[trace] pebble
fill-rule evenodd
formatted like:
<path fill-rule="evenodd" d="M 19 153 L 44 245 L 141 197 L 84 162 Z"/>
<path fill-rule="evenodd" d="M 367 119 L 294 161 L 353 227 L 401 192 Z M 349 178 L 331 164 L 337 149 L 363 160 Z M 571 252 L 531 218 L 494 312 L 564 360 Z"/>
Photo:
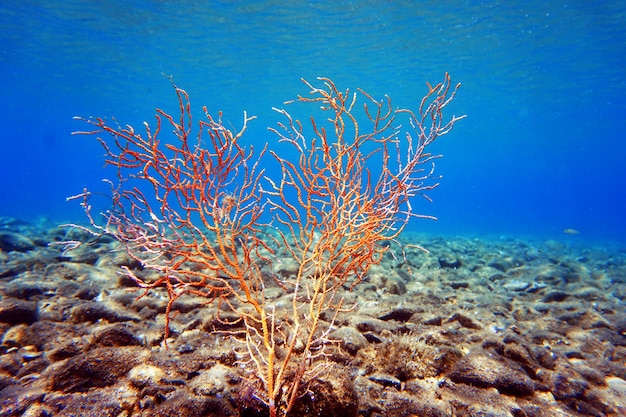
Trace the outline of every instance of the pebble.
<path fill-rule="evenodd" d="M 21 234 L 15 232 L 9 231 L 0 231 L 0 250 L 7 252 L 15 251 L 20 252 L 25 252 L 33 250 L 36 246 L 34 242 L 29 238 Z"/>
<path fill-rule="evenodd" d="M 484 388 L 490 387 L 495 388 L 502 393 L 518 396 L 526 396 L 532 394 L 535 389 L 534 383 L 522 369 L 508 364 L 484 353 L 469 354 L 459 361 L 450 373 L 449 377 L 453 382 L 461 383 Z"/>
<path fill-rule="evenodd" d="M 31 324 L 37 320 L 37 302 L 26 301 L 18 299 L 4 299 L 0 301 L 0 322 L 13 325 L 20 324 Z"/>
<path fill-rule="evenodd" d="M 504 288 L 510 291 L 524 291 L 530 287 L 532 285 L 528 282 L 519 280 L 514 280 L 506 282 L 502 285 L 503 287 Z"/>

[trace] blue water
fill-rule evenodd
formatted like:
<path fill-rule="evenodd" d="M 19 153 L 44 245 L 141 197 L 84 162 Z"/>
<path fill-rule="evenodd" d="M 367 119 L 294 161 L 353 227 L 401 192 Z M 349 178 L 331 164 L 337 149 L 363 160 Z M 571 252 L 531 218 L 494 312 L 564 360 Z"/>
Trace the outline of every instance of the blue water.
<path fill-rule="evenodd" d="M 469 115 L 434 147 L 445 156 L 437 162 L 437 172 L 443 176 L 440 187 L 430 194 L 434 202 L 415 201 L 417 211 L 439 217 L 438 221 L 417 220 L 409 226 L 416 230 L 442 234 L 516 234 L 561 238 L 566 227 L 581 231 L 570 239 L 609 239 L 626 242 L 626 3 L 622 1 L 368 1 L 343 2 L 263 1 L 57 1 L 7 0 L 0 5 L 0 78 L 3 87 L 0 117 L 0 215 L 33 220 L 43 216 L 53 221 L 84 221 L 79 205 L 64 200 L 86 187 L 100 187 L 100 179 L 114 174 L 103 168 L 102 150 L 93 137 L 71 136 L 69 132 L 86 128 L 72 116 L 104 116 L 137 126 L 154 119 L 154 107 L 176 110 L 175 95 L 165 75 L 173 75 L 177 84 L 188 91 L 198 118 L 203 104 L 213 111 L 224 110 L 224 120 L 239 128 L 244 110 L 257 116 L 243 142 L 247 144 L 273 143 L 277 139 L 265 129 L 279 120 L 270 108 L 308 91 L 299 78 L 331 77 L 339 87 L 362 88 L 378 98 L 389 93 L 397 106 L 416 108 L 428 82 L 439 82 L 446 71 L 462 85 L 451 111 Z"/>

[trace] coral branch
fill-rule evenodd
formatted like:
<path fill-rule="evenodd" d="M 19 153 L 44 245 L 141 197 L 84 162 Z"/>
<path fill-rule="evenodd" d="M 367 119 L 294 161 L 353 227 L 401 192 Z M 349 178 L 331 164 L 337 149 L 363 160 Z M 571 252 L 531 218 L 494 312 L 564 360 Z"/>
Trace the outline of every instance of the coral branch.
<path fill-rule="evenodd" d="M 205 110 L 207 120 L 200 121 L 197 136 L 191 137 L 192 116 L 187 92 L 174 86 L 180 109 L 179 121 L 157 108 L 156 130 L 145 123 L 145 135 L 140 135 L 131 127 L 110 126 L 102 118 L 82 119 L 97 129 L 77 134 L 110 134 L 111 140 L 98 139 L 106 151 L 106 163 L 116 167 L 119 185 L 112 190 L 112 209 L 104 214 L 106 225 L 97 227 L 102 232 L 112 235 L 126 247 L 128 254 L 146 269 L 156 272 L 156 279 L 141 278 L 126 267 L 124 273 L 147 291 L 163 286 L 168 294 L 166 338 L 169 334 L 170 312 L 175 301 L 185 294 L 193 294 L 211 300 L 234 297 L 258 310 L 263 308 L 257 293 L 262 290 L 258 263 L 266 258 L 260 252 L 272 252 L 262 236 L 262 226 L 259 221 L 263 208 L 262 198 L 258 191 L 258 182 L 264 172 L 258 168 L 258 157 L 254 159 L 253 152 L 240 146 L 238 141 L 253 118 L 244 113 L 243 128 L 235 134 L 223 126 L 220 115 L 216 120 Z M 162 143 L 163 126 L 171 127 L 176 143 Z M 149 183 L 154 195 L 149 199 L 141 188 L 141 182 Z M 83 206 L 88 209 L 90 194 L 85 190 Z M 88 210 L 91 224 L 95 223 Z"/>
<path fill-rule="evenodd" d="M 286 158 L 273 150 L 269 151 L 280 168 L 280 177 L 266 176 L 259 163 L 267 147 L 257 155 L 239 144 L 252 118 L 244 112 L 243 127 L 236 133 L 223 126 L 220 112 L 216 119 L 204 108 L 206 119 L 199 121 L 195 137 L 189 95 L 174 85 L 180 112 L 177 118 L 157 108 L 155 129 L 144 123 L 145 134 L 139 134 L 130 126 L 109 125 L 103 118 L 81 119 L 95 128 L 75 134 L 109 134 L 109 139 L 98 138 L 106 153 L 106 163 L 116 168 L 118 185 L 110 181 L 112 208 L 103 214 L 104 224 L 99 224 L 92 215 L 91 193 L 86 190 L 70 199 L 79 199 L 90 221 L 90 227 L 77 226 L 97 236 L 107 233 L 123 244 L 130 257 L 144 267 L 140 272 L 124 266 L 121 271 L 147 293 L 164 288 L 167 294 L 165 341 L 169 337 L 171 316 L 177 300 L 184 295 L 194 295 L 235 313 L 243 327 L 227 333 L 243 343 L 243 363 L 263 387 L 262 399 L 271 416 L 290 413 L 306 386 L 323 370 L 331 333 L 338 316 L 356 307 L 344 305 L 343 291 L 356 286 L 372 266 L 378 263 L 412 217 L 429 217 L 414 212 L 409 200 L 438 186 L 434 179 L 434 156 L 426 148 L 437 138 L 448 133 L 462 117 L 445 118 L 443 112 L 458 91 L 446 73 L 443 82 L 429 87 L 416 112 L 393 107 L 390 97 L 378 101 L 364 91 L 339 90 L 329 78 L 319 78 L 322 88 L 303 80 L 311 92 L 285 104 L 316 105 L 327 118 L 310 117 L 310 125 L 302 122 L 283 109 L 273 109 L 286 120 L 270 130 L 297 152 L 297 159 Z M 264 291 L 268 283 L 276 283 L 292 298 L 288 312 L 269 302 Z M 290 258 L 297 266 L 296 274 L 264 280 L 280 257 Z M 261 221 L 266 205 L 274 217 L 272 226 Z M 80 243 L 68 240 L 66 250 L 73 250 Z M 174 140 L 161 140 L 169 129 Z M 403 123 L 411 129 L 402 131 Z"/>
<path fill-rule="evenodd" d="M 292 284 L 293 292 L 292 319 L 305 340 L 303 357 L 311 357 L 313 346 L 319 346 L 321 337 L 317 333 L 323 313 L 342 311 L 341 289 L 345 286 L 353 287 L 360 282 L 370 266 L 379 263 L 389 247 L 386 243 L 399 235 L 411 217 L 430 217 L 414 213 L 409 199 L 435 188 L 438 184 L 430 182 L 434 172 L 433 160 L 438 157 L 426 152 L 426 147 L 439 137 L 449 132 L 455 123 L 465 116 L 444 119 L 443 110 L 451 101 L 460 85 L 452 87 L 447 73 L 443 82 L 434 86 L 428 85 L 428 93 L 421 101 L 417 114 L 407 109 L 393 109 L 390 97 L 378 101 L 362 90 L 353 93 L 339 90 L 329 78 L 319 78 L 325 88 L 318 88 L 303 80 L 310 89 L 310 96 L 297 98 L 284 104 L 305 103 L 317 104 L 328 116 L 325 123 L 311 118 L 311 135 L 306 134 L 302 123 L 283 109 L 274 109 L 286 118 L 286 122 L 270 129 L 281 141 L 292 145 L 300 157 L 293 161 L 270 151 L 281 167 L 282 175 L 279 183 L 268 178 L 270 189 L 265 191 L 276 220 L 281 227 L 280 234 L 286 253 L 297 262 L 299 268 Z M 402 137 L 400 120 L 405 115 L 412 130 Z M 300 323 L 302 306 L 296 300 L 306 298 L 306 325 Z M 290 392 L 287 410 L 291 407 L 298 393 L 296 388 Z M 358 102 L 363 99 L 362 116 L 357 115 Z"/>

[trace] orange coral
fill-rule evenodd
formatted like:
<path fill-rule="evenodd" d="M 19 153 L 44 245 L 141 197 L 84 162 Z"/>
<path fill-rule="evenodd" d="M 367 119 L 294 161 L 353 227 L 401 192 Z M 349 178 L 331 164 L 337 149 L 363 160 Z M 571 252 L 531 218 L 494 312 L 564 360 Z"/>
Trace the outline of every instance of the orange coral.
<path fill-rule="evenodd" d="M 414 212 L 409 200 L 437 186 L 432 180 L 435 157 L 425 150 L 436 138 L 449 132 L 460 117 L 445 119 L 442 112 L 457 92 L 447 73 L 442 83 L 429 87 L 416 112 L 393 108 L 390 97 L 379 102 L 363 91 L 340 91 L 330 79 L 320 78 L 323 89 L 304 81 L 311 94 L 286 103 L 313 103 L 329 115 L 325 121 L 311 117 L 310 133 L 284 109 L 274 109 L 286 119 L 270 130 L 299 153 L 296 161 L 270 151 L 280 167 L 281 178 L 266 178 L 258 162 L 266 150 L 265 146 L 258 156 L 238 143 L 252 118 L 245 114 L 241 131 L 233 132 L 206 111 L 196 134 L 192 134 L 192 117 L 188 94 L 174 85 L 181 113 L 177 119 L 157 108 L 156 128 L 152 130 L 146 122 L 143 136 L 130 127 L 111 126 L 102 118 L 82 119 L 97 129 L 83 134 L 109 133 L 112 140 L 99 139 L 107 153 L 106 163 L 117 168 L 119 186 L 112 187 L 113 205 L 101 226 L 91 216 L 88 190 L 78 195 L 90 219 L 93 232 L 110 234 L 122 243 L 131 257 L 156 274 L 156 279 L 142 278 L 126 267 L 123 271 L 146 291 L 164 287 L 168 294 L 166 335 L 167 339 L 173 302 L 186 294 L 194 294 L 235 312 L 245 329 L 231 334 L 245 343 L 249 368 L 264 385 L 264 400 L 271 415 L 288 414 L 300 392 L 300 383 L 320 370 L 313 363 L 324 355 L 324 346 L 337 315 L 345 309 L 341 288 L 358 284 L 371 265 L 378 263 L 389 246 L 385 243 L 396 238 L 412 217 L 425 217 Z M 289 320 L 282 321 L 266 297 L 262 269 L 276 260 L 279 255 L 289 257 L 299 265 L 294 276 L 273 278 L 293 296 Z M 161 142 L 162 124 L 171 128 L 176 138 L 175 143 Z M 273 226 L 260 222 L 266 205 L 273 214 Z M 412 128 L 401 132 L 401 118 Z M 331 323 L 320 329 L 322 315 Z"/>

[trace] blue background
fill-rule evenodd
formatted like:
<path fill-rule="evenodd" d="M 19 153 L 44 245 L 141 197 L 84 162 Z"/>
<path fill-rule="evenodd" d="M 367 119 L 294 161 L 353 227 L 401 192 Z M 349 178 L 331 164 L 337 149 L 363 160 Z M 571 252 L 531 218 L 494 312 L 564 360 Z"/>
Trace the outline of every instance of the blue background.
<path fill-rule="evenodd" d="M 437 162 L 437 172 L 443 176 L 441 186 L 430 194 L 434 202 L 416 201 L 417 211 L 437 216 L 439 221 L 417 220 L 409 226 L 418 231 L 458 235 L 515 234 L 540 237 L 561 237 L 567 227 L 582 232 L 574 238 L 626 241 L 626 1 L 485 1 L 272 1 L 5 1 L 0 6 L 0 79 L 3 87 L 0 117 L 0 215 L 32 220 L 44 216 L 55 222 L 85 220 L 78 204 L 64 201 L 84 188 L 101 187 L 101 178 L 114 175 L 103 167 L 102 149 L 93 137 L 71 136 L 70 132 L 87 128 L 72 116 L 103 116 L 139 127 L 143 121 L 153 121 L 155 107 L 176 112 L 176 98 L 165 74 L 173 75 L 177 84 L 189 92 L 197 120 L 204 104 L 213 112 L 224 110 L 224 120 L 240 128 L 244 110 L 257 116 L 244 140 L 245 145 L 277 141 L 266 128 L 280 119 L 270 109 L 308 91 L 299 78 L 331 77 L 340 88 L 362 88 L 378 98 L 389 93 L 396 106 L 415 108 L 425 91 L 425 82 L 437 83 L 446 71 L 462 86 L 451 111 L 468 115 L 433 150 L 445 156 Z"/>

